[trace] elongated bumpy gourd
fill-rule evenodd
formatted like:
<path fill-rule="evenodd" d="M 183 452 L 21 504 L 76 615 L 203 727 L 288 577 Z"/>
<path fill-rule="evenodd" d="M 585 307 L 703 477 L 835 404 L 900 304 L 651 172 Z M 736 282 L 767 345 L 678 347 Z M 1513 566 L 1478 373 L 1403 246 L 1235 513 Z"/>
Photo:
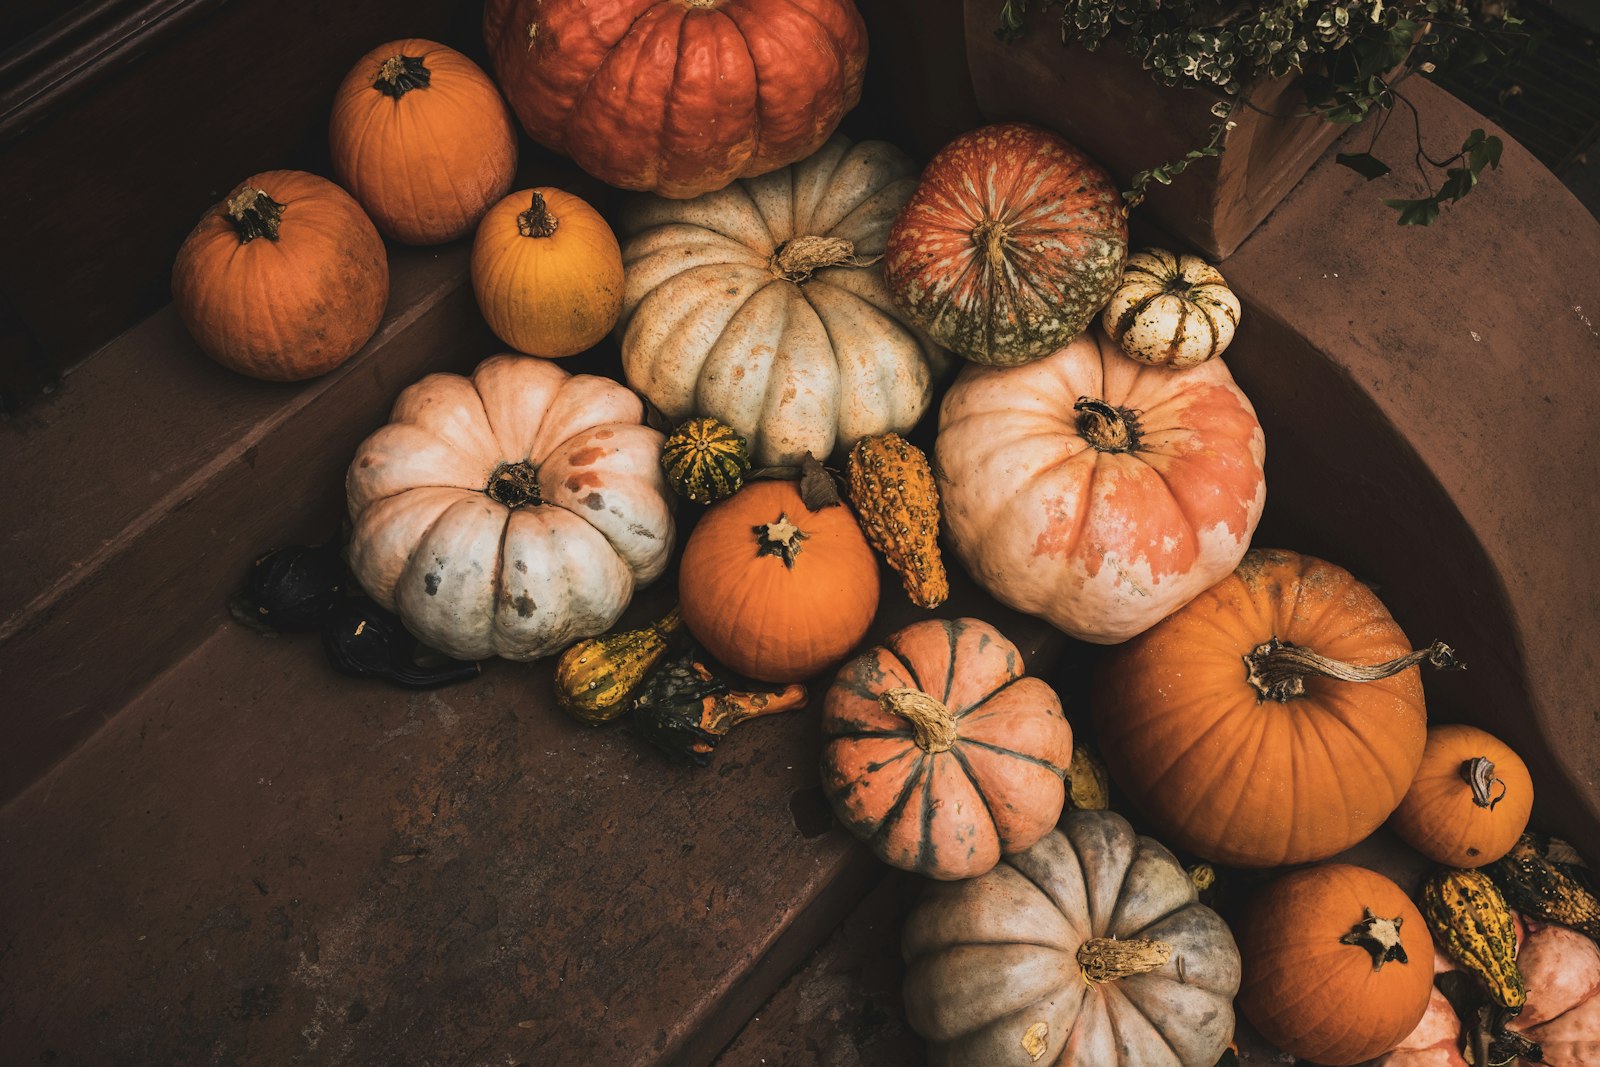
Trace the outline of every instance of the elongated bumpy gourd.
<path fill-rule="evenodd" d="M 1451 959 L 1477 977 L 1495 1002 L 1505 1008 L 1520 1009 L 1528 999 L 1524 983 L 1516 962 L 1516 939 L 1513 917 L 1500 891 L 1486 873 L 1477 870 L 1445 869 L 1428 878 L 1422 889 L 1421 907 L 1436 940 Z"/>
<path fill-rule="evenodd" d="M 934 609 L 946 599 L 950 590 L 938 542 L 939 514 L 937 485 L 925 453 L 893 432 L 862 439 L 850 452 L 847 470 L 850 497 L 869 541 L 899 575 L 909 599 L 919 607 Z"/>

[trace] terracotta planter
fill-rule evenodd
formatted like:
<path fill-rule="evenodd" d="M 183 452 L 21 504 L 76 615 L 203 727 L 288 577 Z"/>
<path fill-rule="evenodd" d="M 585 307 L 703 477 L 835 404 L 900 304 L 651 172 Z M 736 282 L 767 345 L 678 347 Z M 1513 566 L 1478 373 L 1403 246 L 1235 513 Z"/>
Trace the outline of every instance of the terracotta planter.
<path fill-rule="evenodd" d="M 998 4 L 993 0 L 965 0 L 966 51 L 979 107 L 990 121 L 1025 120 L 1056 130 L 1102 162 L 1125 184 L 1138 172 L 1179 158 L 1186 152 L 1209 143 L 1209 129 L 1218 121 L 1209 110 L 1222 97 L 1207 90 L 1162 87 L 1113 39 L 1094 52 L 1061 44 L 1057 10 L 1035 5 L 1028 14 L 1029 33 L 1010 43 L 997 40 Z M 1195 162 L 1169 186 L 1151 185 L 1141 212 L 1212 259 L 1228 257 L 1271 212 L 1346 127 L 1313 119 L 1271 117 L 1293 112 L 1301 103 L 1289 77 L 1259 84 L 1246 94 L 1247 106 L 1236 107 L 1222 156 Z"/>

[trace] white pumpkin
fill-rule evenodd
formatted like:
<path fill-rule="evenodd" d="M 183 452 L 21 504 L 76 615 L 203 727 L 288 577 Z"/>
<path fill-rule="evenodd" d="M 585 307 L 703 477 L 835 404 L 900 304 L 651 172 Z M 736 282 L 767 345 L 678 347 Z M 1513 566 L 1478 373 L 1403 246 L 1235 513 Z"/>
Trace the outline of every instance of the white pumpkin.
<path fill-rule="evenodd" d="M 1199 257 L 1151 249 L 1129 255 L 1122 281 L 1102 314 L 1102 326 L 1129 357 L 1142 363 L 1179 369 L 1197 365 L 1220 355 L 1231 344 L 1241 313 L 1240 303 L 1218 271 Z"/>
<path fill-rule="evenodd" d="M 909 431 L 931 402 L 934 378 L 948 363 L 948 354 L 900 319 L 878 265 L 891 223 L 916 186 L 916 168 L 903 153 L 882 141 L 855 144 L 837 135 L 803 162 L 687 201 L 650 197 L 636 202 L 624 218 L 625 291 L 619 329 L 626 380 L 674 422 L 695 414 L 716 417 L 746 437 L 756 465 L 795 463 L 807 452 L 822 459 L 872 434 Z"/>
<path fill-rule="evenodd" d="M 658 577 L 666 567 L 674 538 L 671 500 L 659 465 L 663 435 L 642 424 L 643 405 L 636 395 L 608 378 L 572 374 L 541 358 L 505 355 L 485 360 L 471 376 L 432 374 L 401 392 L 387 424 L 362 443 L 347 474 L 347 498 L 354 529 L 348 560 L 362 587 L 424 642 L 458 658 L 534 659 L 611 628 L 639 586 Z"/>

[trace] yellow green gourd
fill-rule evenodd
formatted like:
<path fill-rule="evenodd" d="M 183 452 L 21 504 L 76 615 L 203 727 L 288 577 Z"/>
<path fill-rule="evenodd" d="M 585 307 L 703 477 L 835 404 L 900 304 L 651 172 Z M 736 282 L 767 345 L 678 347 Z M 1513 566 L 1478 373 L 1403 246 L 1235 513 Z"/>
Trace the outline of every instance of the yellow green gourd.
<path fill-rule="evenodd" d="M 1099 759 L 1085 743 L 1075 743 L 1067 774 L 1068 804 L 1071 808 L 1079 810 L 1105 810 L 1110 806 L 1108 773 Z"/>
<path fill-rule="evenodd" d="M 669 483 L 677 493 L 694 502 L 707 504 L 729 497 L 742 486 L 751 465 L 746 440 L 728 425 L 709 417 L 697 417 L 683 421 L 665 441 L 662 453 L 662 467 Z"/>
<path fill-rule="evenodd" d="M 682 626 L 679 612 L 676 608 L 652 626 L 603 635 L 578 642 L 566 650 L 558 661 L 555 674 L 555 689 L 558 705 L 580 721 L 597 725 L 616 719 L 628 709 L 627 699 L 668 651 L 670 639 Z"/>
<path fill-rule="evenodd" d="M 1506 901 L 1492 880 L 1483 871 L 1445 868 L 1425 881 L 1421 896 L 1421 910 L 1440 947 L 1455 962 L 1481 980 L 1493 1001 L 1505 1008 L 1519 1011 L 1527 1000 L 1525 985 L 1516 963 L 1515 922 Z"/>

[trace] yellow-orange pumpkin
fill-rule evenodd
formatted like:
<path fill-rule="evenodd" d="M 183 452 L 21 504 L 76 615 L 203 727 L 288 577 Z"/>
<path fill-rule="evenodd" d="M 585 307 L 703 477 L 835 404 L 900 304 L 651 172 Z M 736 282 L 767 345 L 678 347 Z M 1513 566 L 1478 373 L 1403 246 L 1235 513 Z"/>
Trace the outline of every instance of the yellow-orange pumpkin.
<path fill-rule="evenodd" d="M 1333 1067 L 1360 1063 L 1394 1047 L 1415 1029 L 1427 1009 L 1432 988 L 1434 948 L 1420 911 L 1394 882 L 1368 869 L 1342 864 L 1326 864 L 1297 871 L 1270 884 L 1250 902 L 1235 928 L 1244 971 L 1237 1008 L 1270 1043 L 1296 1056 Z"/>
<path fill-rule="evenodd" d="M 1475 868 L 1501 858 L 1516 844 L 1529 819 L 1533 797 L 1532 779 L 1523 761 L 1509 746 L 1485 731 L 1462 723 L 1430 728 L 1420 767 L 1412 784 L 1392 818 L 1391 825 L 1397 835 L 1433 861 L 1457 868 Z"/>
<path fill-rule="evenodd" d="M 489 210 L 478 227 L 471 258 L 471 275 L 480 310 L 497 337 L 521 352 L 551 358 L 570 356 L 593 346 L 609 332 L 620 314 L 623 289 L 623 267 L 617 239 L 602 217 L 582 199 L 554 188 L 541 187 L 512 193 Z"/>
<path fill-rule="evenodd" d="M 470 232 L 489 208 L 509 191 L 516 167 L 516 137 L 509 113 L 492 81 L 478 66 L 455 50 L 427 39 L 404 39 L 378 46 L 358 60 L 336 92 L 330 127 L 332 161 L 338 181 L 356 197 L 382 232 L 404 243 L 426 245 L 453 240 Z"/>
<path fill-rule="evenodd" d="M 1055 692 L 1041 679 L 1024 676 L 1025 666 L 1016 647 L 991 625 L 976 619 L 926 620 L 908 626 L 843 667 L 829 691 L 823 714 L 822 784 L 840 821 L 888 864 L 941 880 L 971 878 L 991 870 L 1003 854 L 1030 848 L 1055 826 L 1065 802 L 1064 777 L 1072 756 L 1072 733 Z"/>
<path fill-rule="evenodd" d="M 713 656 L 736 671 L 762 681 L 784 683 L 801 680 L 837 663 L 862 640 L 875 614 L 879 593 L 878 564 L 859 526 L 843 505 L 810 511 L 793 481 L 758 481 L 712 507 L 698 523 L 685 548 L 680 567 L 680 609 L 685 625 Z"/>
<path fill-rule="evenodd" d="M 1325 859 L 1364 838 L 1390 815 L 1409 787 L 1422 757 L 1426 712 L 1416 663 L 1427 657 L 1440 666 L 1450 661 L 1444 645 L 1411 655 L 1406 637 L 1374 594 L 1347 572 L 1329 563 L 1282 550 L 1250 551 L 1232 574 L 1106 659 L 1096 681 L 1102 750 L 1116 780 L 1171 838 L 1206 859 L 1238 866 L 1271 866 Z"/>
<path fill-rule="evenodd" d="M 376 331 L 388 299 L 388 268 L 384 243 L 358 203 L 334 183 L 305 171 L 279 170 L 252 175 L 206 212 L 179 250 L 172 279 L 174 305 L 191 335 L 210 357 L 241 374 L 272 381 L 299 381 L 329 372 L 355 353 Z"/>

